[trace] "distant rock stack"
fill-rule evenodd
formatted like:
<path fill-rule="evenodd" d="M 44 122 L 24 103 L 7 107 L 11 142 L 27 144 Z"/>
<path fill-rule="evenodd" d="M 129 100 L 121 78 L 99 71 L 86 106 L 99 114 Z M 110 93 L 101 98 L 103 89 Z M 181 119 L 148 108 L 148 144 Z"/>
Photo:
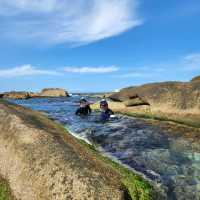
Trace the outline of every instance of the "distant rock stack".
<path fill-rule="evenodd" d="M 197 76 L 195 77 L 190 81 L 193 82 L 200 82 L 200 76 Z"/>
<path fill-rule="evenodd" d="M 40 94 L 39 92 L 39 96 L 42 97 L 64 97 L 69 96 L 68 91 L 67 93 L 64 89 L 56 88 L 46 88 L 42 90 Z"/>
<path fill-rule="evenodd" d="M 3 96 L 0 96 L 7 99 L 7 98 L 10 99 L 8 98 L 13 99 L 26 99 L 30 98 L 29 92 L 18 92 L 12 91 L 14 92 L 7 92 L 1 95 Z"/>
<path fill-rule="evenodd" d="M 42 92 L 37 93 L 31 92 L 17 92 L 15 91 L 7 92 L 0 94 L 0 98 L 11 99 L 24 99 L 35 98 L 52 97 L 67 97 L 69 96 L 68 92 L 63 89 L 57 88 L 46 88 L 41 91 Z"/>

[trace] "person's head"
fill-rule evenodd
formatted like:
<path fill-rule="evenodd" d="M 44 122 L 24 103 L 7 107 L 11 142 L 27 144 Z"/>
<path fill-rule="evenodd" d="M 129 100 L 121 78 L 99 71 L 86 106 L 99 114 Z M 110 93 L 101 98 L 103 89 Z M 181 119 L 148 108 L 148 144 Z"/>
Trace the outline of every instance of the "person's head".
<path fill-rule="evenodd" d="M 100 102 L 100 109 L 103 110 L 107 110 L 108 108 L 108 102 L 104 99 L 103 98 Z"/>
<path fill-rule="evenodd" d="M 83 97 L 81 97 L 80 102 L 80 107 L 85 107 L 87 104 L 87 100 Z"/>

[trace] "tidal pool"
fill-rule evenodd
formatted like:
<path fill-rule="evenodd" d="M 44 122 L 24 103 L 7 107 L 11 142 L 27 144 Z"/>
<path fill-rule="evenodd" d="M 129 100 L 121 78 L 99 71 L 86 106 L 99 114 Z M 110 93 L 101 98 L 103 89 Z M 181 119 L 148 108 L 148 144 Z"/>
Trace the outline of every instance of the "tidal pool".
<path fill-rule="evenodd" d="M 77 103 L 80 97 L 76 96 L 68 98 L 48 98 L 40 99 L 18 100 L 14 101 L 15 103 L 37 110 L 45 112 L 53 119 L 61 123 L 76 136 L 85 140 L 88 142 L 97 144 L 101 147 L 101 151 L 116 159 L 120 162 L 128 166 L 132 169 L 142 174 L 157 185 L 159 185 L 166 197 L 163 199 L 176 200 L 200 200 L 200 148 L 193 148 L 193 143 L 181 137 L 173 137 L 173 134 L 167 134 L 167 132 L 155 126 L 150 125 L 141 120 L 134 118 L 121 115 L 118 115 L 116 119 L 107 123 L 103 123 L 99 122 L 99 114 L 95 112 L 90 116 L 83 118 L 75 116 L 74 113 L 77 107 Z M 95 101 L 98 99 L 89 97 L 90 101 Z"/>

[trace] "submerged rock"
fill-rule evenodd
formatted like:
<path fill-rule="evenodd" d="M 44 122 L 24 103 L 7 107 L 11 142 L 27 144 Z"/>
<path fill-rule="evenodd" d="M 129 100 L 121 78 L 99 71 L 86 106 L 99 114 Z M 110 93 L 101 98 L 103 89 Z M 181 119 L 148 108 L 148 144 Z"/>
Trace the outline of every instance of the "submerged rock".
<path fill-rule="evenodd" d="M 74 138 L 68 134 L 60 126 L 39 113 L 23 107 L 1 101 L 0 102 L 0 175 L 9 181 L 11 189 L 16 199 L 27 200 L 42 200 L 46 199 L 51 200 L 80 199 L 95 200 L 122 200 L 129 199 L 129 195 L 121 184 L 119 175 L 109 167 L 103 163 L 87 150 Z"/>

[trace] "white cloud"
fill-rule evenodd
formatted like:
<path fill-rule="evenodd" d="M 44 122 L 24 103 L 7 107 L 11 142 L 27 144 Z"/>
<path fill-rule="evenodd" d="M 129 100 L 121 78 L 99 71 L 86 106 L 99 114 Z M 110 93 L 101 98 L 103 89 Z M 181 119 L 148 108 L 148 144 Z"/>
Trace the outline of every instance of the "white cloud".
<path fill-rule="evenodd" d="M 150 67 L 144 66 L 142 67 L 135 67 L 134 70 L 129 70 L 125 73 L 119 75 L 115 75 L 116 77 L 123 78 L 150 78 L 155 77 L 159 75 L 164 72 L 165 72 L 166 69 L 161 67 L 156 67 L 148 66 Z"/>
<path fill-rule="evenodd" d="M 61 0 L 33 0 L 35 1 L 27 0 L 0 0 L 0 19 L 3 18 L 3 23 L 0 29 L 2 35 L 5 37 L 24 40 L 36 40 L 45 43 L 68 43 L 78 45 L 92 42 L 117 35 L 131 28 L 138 26 L 142 24 L 142 20 L 138 15 L 138 0 Z"/>
<path fill-rule="evenodd" d="M 192 54 L 186 55 L 183 59 L 183 69 L 187 71 L 193 71 L 200 70 L 200 53 L 194 53 L 196 54 Z"/>
<path fill-rule="evenodd" d="M 119 70 L 119 68 L 114 66 L 109 66 L 107 67 L 65 67 L 64 70 L 65 72 L 74 73 L 95 73 L 99 74 L 100 72 L 100 74 L 105 73 L 110 73 L 115 72 Z"/>
<path fill-rule="evenodd" d="M 139 78 L 150 77 L 151 75 L 152 74 L 148 74 L 143 72 L 144 73 L 136 72 L 132 72 L 130 73 L 119 75 L 120 78 Z"/>
<path fill-rule="evenodd" d="M 30 65 L 24 65 L 22 66 L 16 67 L 8 69 L 0 69 L 0 78 L 9 78 L 22 76 L 26 76 L 41 75 L 53 75 L 53 76 L 57 75 L 61 75 L 61 73 L 54 71 L 47 70 L 43 70 L 33 67 Z"/>

